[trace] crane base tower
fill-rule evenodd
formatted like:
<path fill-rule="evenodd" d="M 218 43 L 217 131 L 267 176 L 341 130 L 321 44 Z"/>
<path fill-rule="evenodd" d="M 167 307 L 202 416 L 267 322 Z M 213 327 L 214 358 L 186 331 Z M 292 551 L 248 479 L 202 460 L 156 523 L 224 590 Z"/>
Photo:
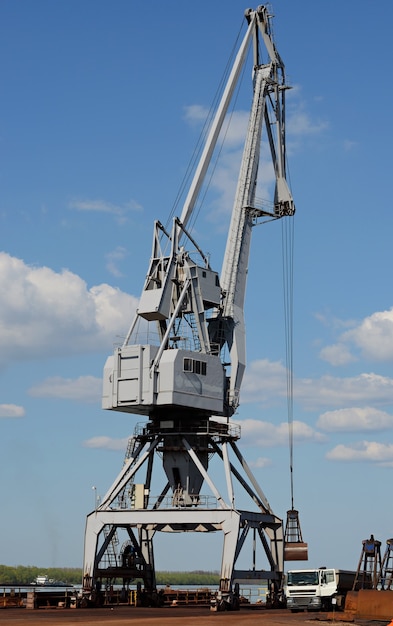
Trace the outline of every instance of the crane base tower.
<path fill-rule="evenodd" d="M 84 595 L 94 601 L 96 591 L 110 586 L 114 580 L 122 580 L 125 591 L 135 579 L 142 579 L 144 584 L 144 596 L 149 602 L 160 601 L 156 586 L 153 550 L 153 538 L 157 532 L 182 533 L 202 533 L 221 532 L 224 536 L 219 591 L 213 607 L 222 608 L 224 604 L 236 609 L 238 598 L 237 590 L 240 584 L 273 585 L 277 595 L 280 587 L 283 562 L 283 522 L 273 514 L 251 471 L 236 444 L 239 434 L 238 427 L 203 419 L 196 421 L 192 419 L 192 428 L 186 429 L 179 424 L 159 426 L 154 422 L 149 422 L 138 429 L 131 441 L 130 454 L 104 502 L 86 518 L 85 568 Z M 177 462 L 195 468 L 210 488 L 210 495 L 194 494 L 179 487 L 172 492 L 168 480 L 157 497 L 150 496 L 156 462 L 175 455 Z M 219 458 L 223 472 L 220 478 L 226 485 L 226 493 L 222 494 L 200 459 L 204 455 Z M 233 504 L 235 498 L 232 479 L 236 480 L 242 491 L 258 505 L 259 511 L 251 511 L 235 508 Z M 237 569 L 236 564 L 250 532 L 253 537 L 248 569 Z M 256 568 L 258 542 L 267 559 L 262 570 Z M 145 483 L 134 483 L 135 472 L 144 468 Z"/>

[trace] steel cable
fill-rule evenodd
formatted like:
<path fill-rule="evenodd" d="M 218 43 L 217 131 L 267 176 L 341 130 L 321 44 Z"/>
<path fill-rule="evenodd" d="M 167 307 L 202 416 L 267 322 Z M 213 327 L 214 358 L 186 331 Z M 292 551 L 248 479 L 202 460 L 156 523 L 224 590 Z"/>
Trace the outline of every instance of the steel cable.
<path fill-rule="evenodd" d="M 293 466 L 293 309 L 294 243 L 294 217 L 287 219 L 282 219 L 282 242 L 283 264 L 284 317 L 285 333 L 286 369 L 287 404 L 289 443 L 290 492 L 291 498 L 291 508 L 294 509 L 294 489 Z"/>

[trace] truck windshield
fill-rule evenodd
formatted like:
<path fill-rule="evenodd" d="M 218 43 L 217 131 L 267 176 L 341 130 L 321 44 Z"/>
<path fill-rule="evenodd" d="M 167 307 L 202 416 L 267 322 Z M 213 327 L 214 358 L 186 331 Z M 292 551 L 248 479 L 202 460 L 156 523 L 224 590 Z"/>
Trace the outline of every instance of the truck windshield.
<path fill-rule="evenodd" d="M 318 571 L 298 571 L 294 572 L 288 572 L 287 577 L 287 585 L 317 585 L 319 581 L 318 578 Z"/>

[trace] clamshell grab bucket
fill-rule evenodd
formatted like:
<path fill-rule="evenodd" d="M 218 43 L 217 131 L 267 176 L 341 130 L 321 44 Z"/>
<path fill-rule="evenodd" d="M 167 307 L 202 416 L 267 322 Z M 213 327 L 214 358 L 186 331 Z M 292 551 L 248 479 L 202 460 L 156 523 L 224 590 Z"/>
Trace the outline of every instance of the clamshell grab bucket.
<path fill-rule="evenodd" d="M 284 561 L 308 561 L 308 544 L 303 542 L 299 518 L 299 514 L 297 510 L 292 509 L 287 512 L 287 517 L 284 540 Z"/>

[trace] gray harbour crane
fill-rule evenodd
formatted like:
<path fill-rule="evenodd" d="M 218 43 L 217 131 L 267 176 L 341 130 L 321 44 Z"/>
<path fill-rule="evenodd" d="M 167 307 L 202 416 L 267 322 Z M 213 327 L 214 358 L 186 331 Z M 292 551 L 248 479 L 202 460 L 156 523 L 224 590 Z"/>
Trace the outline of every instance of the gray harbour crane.
<path fill-rule="evenodd" d="M 285 94 L 287 89 L 284 65 L 273 41 L 269 11 L 262 5 L 245 11 L 247 28 L 211 125 L 181 213 L 167 229 L 160 221 L 155 221 L 150 263 L 136 314 L 124 342 L 107 360 L 104 368 L 102 408 L 142 417 L 129 441 L 124 466 L 93 512 L 87 516 L 85 536 L 83 594 L 92 603 L 98 588 L 115 580 L 122 580 L 125 587 L 135 579 L 143 580 L 142 591 L 151 603 L 157 595 L 153 544 L 158 533 L 222 533 L 223 543 L 219 588 L 213 609 L 237 609 L 239 584 L 268 584 L 273 599 L 279 592 L 283 577 L 285 538 L 282 519 L 275 514 L 239 448 L 240 428 L 232 419 L 239 405 L 242 381 L 246 365 L 246 339 L 244 313 L 246 282 L 252 231 L 256 224 L 291 218 L 296 211 L 286 178 L 285 131 Z M 197 243 L 189 227 L 203 183 L 250 46 L 253 54 L 252 103 L 221 273 L 212 268 L 208 257 Z M 263 128 L 275 175 L 275 190 L 269 206 L 259 203 L 256 195 Z M 249 533 L 253 545 L 249 569 L 236 567 Z M 250 503 L 249 509 L 237 508 L 239 489 Z M 256 564 L 257 544 L 264 555 L 263 567 Z M 220 476 L 210 471 L 213 456 L 218 462 Z M 261 48 L 269 60 L 261 62 Z"/>

